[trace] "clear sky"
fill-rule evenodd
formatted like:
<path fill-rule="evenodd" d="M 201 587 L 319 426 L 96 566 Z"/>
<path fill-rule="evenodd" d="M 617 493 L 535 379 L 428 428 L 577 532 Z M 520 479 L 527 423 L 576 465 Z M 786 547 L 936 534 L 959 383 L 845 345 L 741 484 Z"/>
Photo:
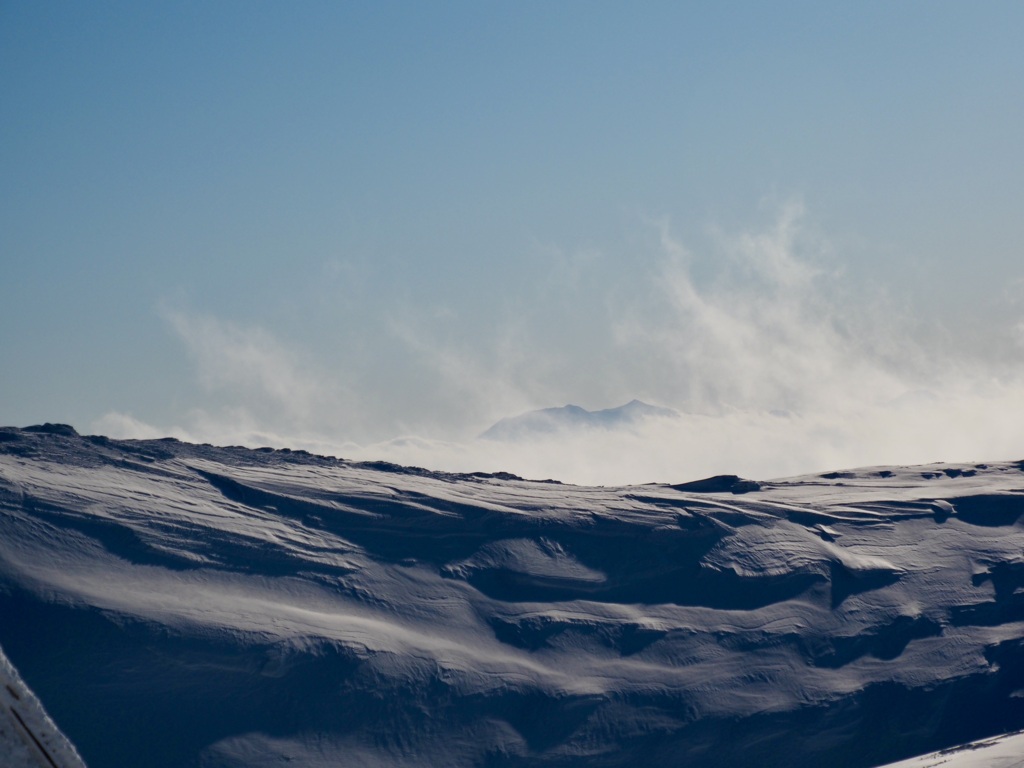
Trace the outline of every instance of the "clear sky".
<path fill-rule="evenodd" d="M 85 432 L 173 434 L 214 441 L 325 443 L 354 451 L 402 435 L 464 442 L 504 415 L 571 402 L 600 409 L 638 398 L 702 416 L 738 419 L 712 468 L 725 467 L 749 428 L 764 434 L 750 451 L 771 451 L 773 428 L 756 421 L 772 411 L 804 420 L 792 439 L 806 447 L 792 466 L 749 462 L 752 470 L 833 468 L 831 462 L 987 458 L 1024 449 L 1013 435 L 1024 338 L 1024 4 L 1016 2 L 799 2 L 588 2 L 316 3 L 0 3 L 0 424 L 69 421 Z M 851 425 L 898 423 L 890 412 L 863 410 L 908 400 L 933 403 L 932 417 L 957 412 L 964 426 L 945 443 L 930 434 L 902 453 L 892 453 L 889 433 L 872 440 Z M 689 432 L 691 449 L 711 434 Z"/>

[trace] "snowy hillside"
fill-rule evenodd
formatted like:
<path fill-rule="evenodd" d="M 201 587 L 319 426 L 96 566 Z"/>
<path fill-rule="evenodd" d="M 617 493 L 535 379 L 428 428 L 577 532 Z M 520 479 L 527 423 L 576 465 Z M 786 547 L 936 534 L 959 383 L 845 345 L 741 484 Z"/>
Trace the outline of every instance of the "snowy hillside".
<path fill-rule="evenodd" d="M 672 485 L 593 488 L 525 481 L 508 475 L 449 475 L 380 464 L 358 464 L 296 452 L 188 445 L 171 440 L 113 441 L 52 425 L 34 430 L 0 429 L 0 644 L 91 768 L 142 766 L 449 766 L 760 766 L 865 768 L 1024 728 L 1024 463 L 865 469 L 760 483 L 729 477 Z"/>
<path fill-rule="evenodd" d="M 1021 768 L 1024 764 L 1024 733 L 1016 733 L 1003 735 L 939 751 L 885 766 L 884 768 Z"/>

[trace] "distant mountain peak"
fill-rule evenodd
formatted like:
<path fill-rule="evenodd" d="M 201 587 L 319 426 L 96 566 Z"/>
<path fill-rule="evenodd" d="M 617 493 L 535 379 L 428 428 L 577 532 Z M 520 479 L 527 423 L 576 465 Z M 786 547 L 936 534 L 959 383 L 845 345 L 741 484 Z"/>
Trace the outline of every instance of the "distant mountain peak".
<path fill-rule="evenodd" d="M 678 418 L 680 413 L 668 408 L 648 404 L 634 398 L 630 402 L 617 407 L 591 411 L 574 404 L 531 411 L 517 416 L 501 419 L 480 435 L 482 439 L 499 440 L 514 440 L 551 435 L 556 433 L 582 429 L 616 429 L 633 427 L 643 420 L 651 418 Z"/>

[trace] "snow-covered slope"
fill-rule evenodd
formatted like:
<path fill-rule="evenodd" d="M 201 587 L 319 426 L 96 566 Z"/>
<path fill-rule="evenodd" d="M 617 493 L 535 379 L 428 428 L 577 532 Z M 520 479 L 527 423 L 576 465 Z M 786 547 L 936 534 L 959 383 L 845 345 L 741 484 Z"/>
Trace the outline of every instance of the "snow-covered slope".
<path fill-rule="evenodd" d="M 0 649 L 0 765 L 4 768 L 85 768 L 81 759 L 73 747 L 49 718 L 36 697 L 27 687 L 2 651 Z"/>
<path fill-rule="evenodd" d="M 883 768 L 1024 768 L 1024 733 L 1015 733 L 1002 735 L 943 750 L 927 755 L 888 765 Z"/>
<path fill-rule="evenodd" d="M 591 488 L 519 480 L 510 476 L 445 475 L 387 465 L 356 464 L 294 452 L 189 445 L 170 440 L 118 442 L 48 426 L 40 431 L 0 430 L 0 643 L 92 768 L 107 766 L 389 766 L 875 766 L 1024 726 L 1024 465 L 1017 463 L 868 469 L 760 483 L 726 477 L 680 485 Z"/>

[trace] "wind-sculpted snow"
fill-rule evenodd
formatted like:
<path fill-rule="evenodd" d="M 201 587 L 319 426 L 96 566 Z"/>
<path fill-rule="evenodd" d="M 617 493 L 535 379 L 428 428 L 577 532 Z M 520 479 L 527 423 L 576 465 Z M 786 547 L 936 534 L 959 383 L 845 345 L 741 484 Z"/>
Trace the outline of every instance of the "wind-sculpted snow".
<path fill-rule="evenodd" d="M 114 441 L 50 427 L 35 431 L 0 429 L 0 644 L 91 767 L 116 766 L 374 766 L 873 766 L 1024 727 L 1024 476 L 1019 463 L 872 469 L 759 483 L 728 476 L 700 483 L 593 488 L 527 481 L 507 475 L 450 475 L 381 464 L 359 464 L 297 452 L 187 445 L 173 440 Z"/>

